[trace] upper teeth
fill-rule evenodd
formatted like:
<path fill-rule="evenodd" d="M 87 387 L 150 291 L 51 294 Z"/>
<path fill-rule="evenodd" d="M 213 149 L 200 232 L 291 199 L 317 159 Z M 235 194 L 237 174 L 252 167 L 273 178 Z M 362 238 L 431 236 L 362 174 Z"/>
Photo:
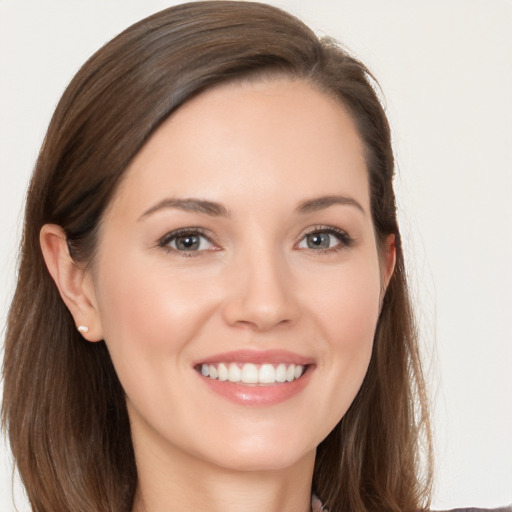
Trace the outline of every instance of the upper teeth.
<path fill-rule="evenodd" d="M 280 363 L 275 366 L 267 363 L 260 365 L 249 363 L 242 364 L 238 363 L 220 363 L 216 364 L 201 364 L 201 372 L 203 376 L 222 381 L 239 382 L 250 384 L 270 384 L 288 382 L 298 379 L 304 373 L 304 366 L 285 363 Z"/>

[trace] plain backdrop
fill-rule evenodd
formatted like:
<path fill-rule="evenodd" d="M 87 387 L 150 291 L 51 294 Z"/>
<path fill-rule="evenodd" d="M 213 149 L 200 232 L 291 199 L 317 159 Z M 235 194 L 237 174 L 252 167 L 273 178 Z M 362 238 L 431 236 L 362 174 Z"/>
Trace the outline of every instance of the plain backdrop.
<path fill-rule="evenodd" d="M 381 83 L 392 128 L 397 162 L 396 184 L 402 228 L 429 376 L 434 418 L 437 484 L 434 499 L 435 509 L 462 506 L 494 506 L 512 503 L 512 62 L 512 0 L 284 0 L 271 2 L 299 16 L 320 34 L 332 35 L 369 66 Z M 154 0 L 0 0 L 0 322 L 4 325 L 14 281 L 25 189 L 50 117 L 63 90 L 83 62 L 104 43 L 133 22 L 177 2 Z M 12 463 L 8 448 L 0 446 L 0 511 L 13 511 L 11 484 Z M 13 484 L 19 511 L 29 510 L 19 484 Z"/>

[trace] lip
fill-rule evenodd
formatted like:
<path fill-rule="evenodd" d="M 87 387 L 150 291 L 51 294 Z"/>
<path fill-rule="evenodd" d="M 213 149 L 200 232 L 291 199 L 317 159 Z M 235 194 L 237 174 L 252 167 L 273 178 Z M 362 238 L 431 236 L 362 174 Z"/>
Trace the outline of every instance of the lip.
<path fill-rule="evenodd" d="M 313 358 L 302 356 L 293 352 L 282 350 L 267 350 L 263 351 L 253 350 L 239 350 L 216 354 L 194 362 L 193 367 L 203 364 L 217 364 L 223 362 L 229 363 L 234 362 L 260 364 L 268 363 L 272 364 L 287 363 L 291 363 L 304 366 L 311 365 L 315 362 Z"/>
<path fill-rule="evenodd" d="M 233 362 L 260 364 L 269 363 L 273 364 L 288 363 L 305 366 L 305 371 L 299 379 L 289 382 L 264 385 L 251 385 L 226 381 L 221 381 L 204 377 L 201 373 L 196 371 L 198 377 L 212 392 L 237 404 L 251 406 L 268 406 L 277 404 L 287 400 L 301 392 L 308 384 L 315 367 L 314 360 L 289 351 L 277 350 L 262 351 L 242 350 L 213 355 L 196 362 L 193 367 L 203 364 L 214 364 L 224 362 L 228 363 Z"/>

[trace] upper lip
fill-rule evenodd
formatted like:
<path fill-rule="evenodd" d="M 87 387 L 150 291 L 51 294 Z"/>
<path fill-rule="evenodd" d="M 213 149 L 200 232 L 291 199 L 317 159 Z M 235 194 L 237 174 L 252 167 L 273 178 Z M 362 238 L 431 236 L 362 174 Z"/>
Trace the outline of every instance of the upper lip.
<path fill-rule="evenodd" d="M 225 352 L 213 355 L 197 361 L 193 365 L 205 364 L 228 363 L 232 362 L 260 364 L 269 363 L 273 364 L 286 363 L 291 363 L 304 366 L 309 365 L 314 363 L 314 359 L 310 357 L 306 357 L 286 350 L 246 350 L 248 349 Z"/>

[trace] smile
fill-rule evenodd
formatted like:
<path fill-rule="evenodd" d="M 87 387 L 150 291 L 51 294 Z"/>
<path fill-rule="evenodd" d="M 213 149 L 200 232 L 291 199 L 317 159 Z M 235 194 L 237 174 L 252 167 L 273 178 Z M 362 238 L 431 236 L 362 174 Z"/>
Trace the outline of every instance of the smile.
<path fill-rule="evenodd" d="M 312 358 L 285 350 L 237 350 L 213 355 L 194 362 L 193 367 L 201 381 L 212 392 L 234 403 L 245 406 L 272 406 L 288 400 L 299 394 L 309 383 L 316 368 L 316 361 Z"/>
<path fill-rule="evenodd" d="M 233 362 L 222 362 L 214 364 L 208 364 L 204 363 L 200 365 L 200 372 L 205 377 L 223 382 L 228 381 L 232 383 L 238 383 L 252 385 L 271 385 L 292 382 L 300 378 L 304 372 L 306 366 L 292 363 L 283 363 L 275 364 L 267 363 L 261 364 Z"/>

